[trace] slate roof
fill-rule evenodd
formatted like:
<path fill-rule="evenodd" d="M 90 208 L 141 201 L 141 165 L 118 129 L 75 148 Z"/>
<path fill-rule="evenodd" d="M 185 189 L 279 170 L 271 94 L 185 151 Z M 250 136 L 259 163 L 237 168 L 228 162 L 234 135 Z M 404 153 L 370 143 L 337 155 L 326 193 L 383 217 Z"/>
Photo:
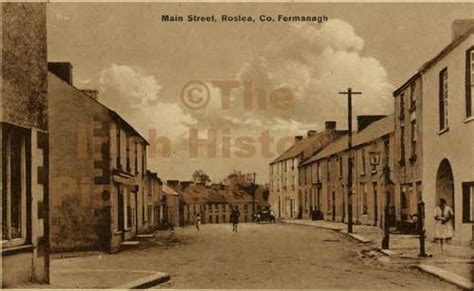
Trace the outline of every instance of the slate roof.
<path fill-rule="evenodd" d="M 386 135 L 394 132 L 394 113 L 386 117 L 374 122 L 358 133 L 353 134 L 352 144 L 354 148 L 371 142 L 376 139 L 382 137 Z M 323 159 L 340 152 L 344 151 L 348 149 L 348 136 L 349 135 L 345 134 L 327 146 L 318 153 L 306 161 L 300 164 L 305 165 L 312 162 Z"/>
<path fill-rule="evenodd" d="M 270 164 L 270 165 L 278 162 L 297 157 L 306 150 L 310 149 L 312 147 L 312 151 L 315 152 L 321 147 L 321 142 L 324 136 L 327 136 L 329 133 L 326 131 L 322 131 L 311 136 L 303 138 L 304 139 L 294 144 L 287 150 L 274 160 Z"/>
<path fill-rule="evenodd" d="M 220 189 L 203 185 L 204 184 L 190 184 L 184 191 L 182 196 L 184 201 L 188 204 L 218 203 L 228 203 L 232 204 L 241 203 L 249 203 L 253 201 L 253 197 L 245 191 L 241 190 Z"/>

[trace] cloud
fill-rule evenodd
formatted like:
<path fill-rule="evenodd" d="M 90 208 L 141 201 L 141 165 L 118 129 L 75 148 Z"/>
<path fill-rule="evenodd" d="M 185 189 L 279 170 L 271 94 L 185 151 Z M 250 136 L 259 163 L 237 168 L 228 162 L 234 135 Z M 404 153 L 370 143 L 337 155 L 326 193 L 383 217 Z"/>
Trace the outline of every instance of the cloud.
<path fill-rule="evenodd" d="M 151 75 L 147 75 L 141 68 L 130 66 L 113 64 L 102 70 L 99 81 L 100 87 L 100 100 L 110 107 L 126 117 L 134 127 L 135 127 L 146 137 L 150 129 L 156 130 L 161 136 L 165 136 L 173 140 L 181 137 L 186 134 L 188 126 L 195 122 L 190 115 L 183 111 L 179 104 L 161 102 L 160 97 L 161 86 L 157 81 L 155 77 Z"/>
<path fill-rule="evenodd" d="M 161 98 L 162 86 L 155 77 L 134 66 L 112 64 L 100 73 L 100 97 L 104 103 L 115 109 L 146 136 L 149 128 L 156 129 L 157 134 L 171 139 L 173 143 L 173 152 L 170 158 L 152 159 L 150 164 L 154 165 L 163 176 L 171 178 L 188 179 L 194 169 L 203 168 L 215 179 L 224 176 L 229 169 L 249 170 L 249 167 L 264 173 L 268 170 L 267 163 L 277 156 L 277 141 L 289 141 L 295 135 L 301 135 L 310 130 L 323 130 L 324 120 L 334 120 L 339 122 L 339 127 L 346 127 L 347 99 L 337 93 L 350 87 L 364 94 L 353 97 L 354 115 L 391 113 L 393 104 L 391 94 L 393 87 L 388 81 L 386 70 L 378 60 L 364 54 L 364 41 L 350 24 L 342 20 L 335 19 L 322 24 L 289 24 L 283 38 L 276 39 L 263 48 L 260 54 L 244 63 L 234 76 L 239 85 L 232 90 L 229 108 L 223 108 L 221 90 L 210 81 L 205 83 L 209 89 L 211 98 L 206 107 L 199 110 L 192 110 L 180 103 L 162 102 L 176 98 Z M 199 157 L 190 159 L 188 149 L 189 128 L 198 129 L 200 139 L 208 139 L 209 130 L 217 130 L 217 158 L 209 157 L 204 146 Z M 236 140 L 240 137 L 246 137 L 254 141 L 255 154 L 249 158 L 235 158 L 234 152 L 238 148 Z M 292 100 L 285 109 L 274 105 L 272 97 L 279 92 L 290 92 Z M 267 131 L 273 139 L 270 150 L 273 156 L 267 156 L 258 140 Z M 222 159 L 222 149 L 226 138 L 230 138 L 231 157 Z M 250 95 L 251 107 L 246 101 Z"/>

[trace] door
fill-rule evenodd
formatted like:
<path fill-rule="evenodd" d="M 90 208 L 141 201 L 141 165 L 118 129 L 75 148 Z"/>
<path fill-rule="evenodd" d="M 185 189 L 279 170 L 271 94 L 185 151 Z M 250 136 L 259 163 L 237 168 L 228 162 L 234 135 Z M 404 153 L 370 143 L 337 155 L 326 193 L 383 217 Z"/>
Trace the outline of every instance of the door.
<path fill-rule="evenodd" d="M 118 185 L 117 188 L 118 192 L 117 193 L 117 199 L 118 219 L 118 231 L 122 232 L 121 233 L 121 239 L 124 240 L 124 234 L 125 236 L 124 229 L 125 222 L 124 207 L 124 200 L 123 189 L 121 185 Z"/>
<path fill-rule="evenodd" d="M 335 221 L 336 217 L 336 194 L 334 190 L 332 193 L 332 220 Z"/>

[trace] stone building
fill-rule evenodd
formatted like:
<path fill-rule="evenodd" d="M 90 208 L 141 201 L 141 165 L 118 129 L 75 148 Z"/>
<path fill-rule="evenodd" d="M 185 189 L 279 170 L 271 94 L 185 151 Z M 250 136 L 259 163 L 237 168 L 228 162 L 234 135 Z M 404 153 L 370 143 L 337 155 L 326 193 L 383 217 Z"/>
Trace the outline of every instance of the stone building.
<path fill-rule="evenodd" d="M 300 188 L 300 185 L 304 185 L 307 183 L 300 183 L 300 171 L 297 169 L 299 164 L 310 157 L 345 132 L 336 130 L 336 122 L 330 121 L 325 122 L 325 130 L 319 133 L 313 130 L 308 131 L 306 139 L 301 136 L 295 136 L 295 143 L 286 151 L 270 163 L 270 180 L 269 184 L 270 188 L 269 201 L 270 206 L 274 211 L 277 218 L 296 218 L 309 217 L 311 211 L 309 206 L 311 197 L 310 192 L 310 187 L 304 187 Z"/>
<path fill-rule="evenodd" d="M 423 130 L 422 115 L 422 84 L 421 75 L 417 73 L 401 86 L 393 92 L 394 99 L 395 145 L 396 150 L 395 157 L 395 162 L 392 170 L 394 175 L 395 189 L 395 199 L 394 201 L 397 205 L 396 219 L 398 223 L 397 227 L 402 231 L 409 231 L 413 222 L 414 215 L 417 215 L 417 204 L 422 198 L 422 177 L 423 155 L 422 147 L 423 143 L 422 134 Z"/>
<path fill-rule="evenodd" d="M 461 20 L 453 22 L 452 31 L 452 41 L 439 53 L 421 67 L 419 71 L 422 79 L 422 96 L 423 100 L 422 113 L 423 131 L 422 135 L 423 167 L 422 173 L 424 200 L 426 208 L 426 225 L 428 237 L 434 234 L 434 210 L 440 198 L 445 198 L 454 211 L 455 215 L 454 219 L 455 235 L 453 240 L 458 242 L 473 243 L 474 235 L 474 127 L 473 85 L 474 75 L 474 20 Z"/>
<path fill-rule="evenodd" d="M 1 3 L 2 13 L 2 107 L 0 128 L 1 134 L 1 150 L 2 234 L 1 248 L 2 260 L 2 288 L 8 288 L 30 281 L 45 283 L 49 282 L 49 215 L 48 150 L 47 54 L 46 33 L 46 3 Z"/>
<path fill-rule="evenodd" d="M 146 189 L 146 147 L 148 143 L 133 127 L 118 114 L 100 103 L 95 90 L 80 90 L 72 85 L 72 67 L 70 63 L 49 63 L 48 96 L 50 104 L 49 120 L 50 128 L 50 138 L 51 230 L 51 246 L 53 251 L 62 251 L 92 249 L 101 249 L 113 252 L 118 251 L 122 242 L 131 239 L 138 233 L 142 233 L 148 230 L 148 209 Z"/>
<path fill-rule="evenodd" d="M 353 136 L 353 156 L 352 191 L 353 222 L 357 224 L 375 225 L 381 226 L 382 221 L 383 209 L 387 200 L 393 197 L 393 187 L 387 187 L 383 172 L 385 166 L 393 167 L 393 115 L 385 116 L 358 116 L 358 130 Z M 322 214 L 322 218 L 332 221 L 347 222 L 348 214 L 348 191 L 347 187 L 348 175 L 348 135 L 344 134 L 307 160 L 301 163 L 299 167 L 301 171 L 301 184 L 311 189 L 312 197 L 310 206 Z"/>

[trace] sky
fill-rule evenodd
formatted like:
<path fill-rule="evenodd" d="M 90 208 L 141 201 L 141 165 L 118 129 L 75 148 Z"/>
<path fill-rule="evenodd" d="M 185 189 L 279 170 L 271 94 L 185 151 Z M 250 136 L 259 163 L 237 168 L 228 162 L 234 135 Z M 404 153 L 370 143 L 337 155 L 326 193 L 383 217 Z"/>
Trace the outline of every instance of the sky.
<path fill-rule="evenodd" d="M 346 100 L 337 93 L 351 87 L 363 93 L 353 99 L 354 114 L 390 114 L 393 110 L 392 92 L 412 75 L 421 66 L 450 42 L 452 20 L 474 18 L 472 3 L 460 4 L 425 3 L 409 4 L 392 3 L 374 4 L 313 3 L 231 4 L 197 3 L 48 3 L 48 61 L 68 61 L 73 64 L 73 85 L 81 89 L 98 89 L 100 101 L 123 116 L 149 140 L 149 167 L 165 179 L 190 180 L 193 170 L 204 169 L 216 182 L 234 170 L 257 173 L 257 182 L 268 182 L 268 163 L 292 144 L 295 135 L 305 135 L 308 130 L 322 130 L 326 120 L 336 120 L 340 129 L 346 129 Z M 326 16 L 328 20 L 321 23 L 248 22 L 215 23 L 161 22 L 162 14 L 185 16 L 189 14 L 220 17 L 226 15 L 260 16 L 297 15 Z"/>

